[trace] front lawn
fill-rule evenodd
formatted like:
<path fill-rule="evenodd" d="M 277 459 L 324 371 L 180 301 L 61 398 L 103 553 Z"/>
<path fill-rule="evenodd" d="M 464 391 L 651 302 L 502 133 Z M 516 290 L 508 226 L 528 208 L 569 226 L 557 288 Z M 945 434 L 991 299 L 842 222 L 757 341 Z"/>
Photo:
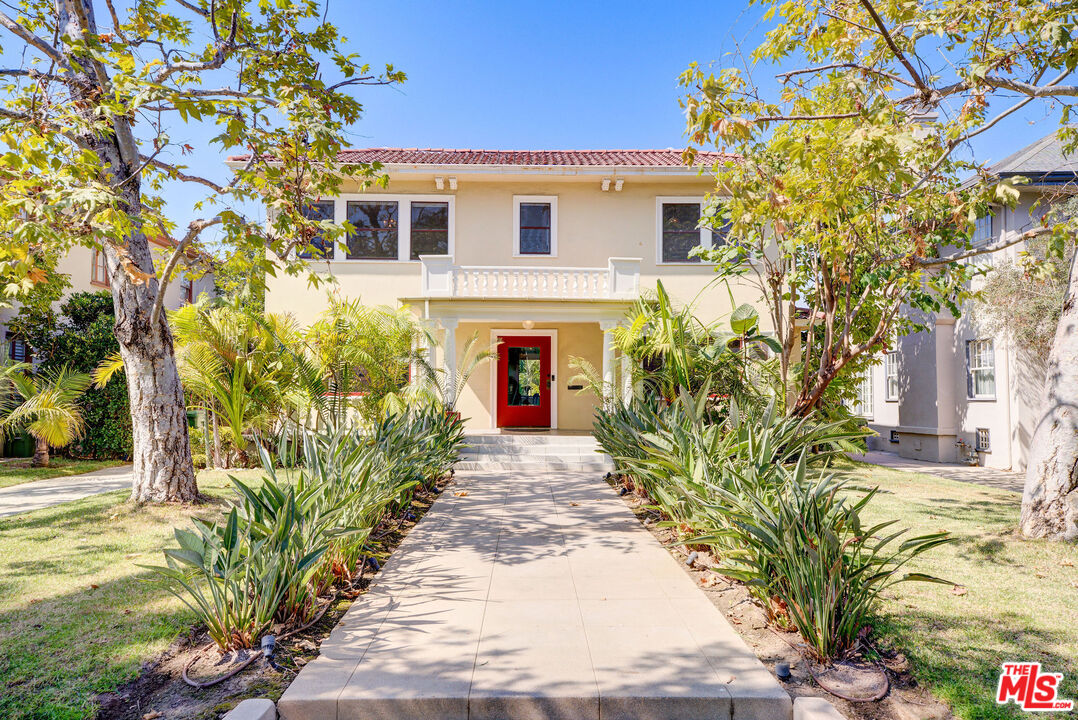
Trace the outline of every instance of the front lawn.
<path fill-rule="evenodd" d="M 37 480 L 78 475 L 94 471 L 126 464 L 124 460 L 88 460 L 72 459 L 61 457 L 52 457 L 48 468 L 30 468 L 30 458 L 6 459 L 0 460 L 0 488 L 16 485 Z"/>
<path fill-rule="evenodd" d="M 1023 540 L 1014 534 L 1020 507 L 1020 494 L 850 461 L 840 467 L 863 483 L 885 489 L 869 507 L 867 514 L 877 520 L 896 518 L 916 534 L 950 530 L 959 541 L 936 549 L 916 561 L 915 569 L 953 581 L 959 588 L 923 583 L 905 583 L 889 591 L 884 608 L 886 616 L 878 630 L 887 642 L 907 655 L 915 676 L 952 707 L 957 717 L 973 720 L 1029 717 L 1013 705 L 997 706 L 994 699 L 1001 663 L 1008 661 L 1040 661 L 1044 671 L 1064 673 L 1062 697 L 1078 700 L 1078 631 L 1074 622 L 1078 607 L 1078 545 Z"/>
<path fill-rule="evenodd" d="M 128 490 L 98 495 L 74 502 L 0 520 L 0 717 L 7 719 L 46 718 L 56 720 L 93 717 L 92 697 L 99 692 L 112 690 L 137 674 L 140 664 L 153 658 L 194 623 L 193 615 L 140 565 L 161 563 L 161 549 L 172 542 L 172 528 L 187 525 L 191 515 L 210 519 L 221 512 L 224 497 L 232 492 L 223 471 L 202 471 L 197 482 L 210 502 L 194 509 L 173 506 L 137 507 L 128 502 Z M 260 476 L 261 471 L 229 471 L 248 480 Z"/>

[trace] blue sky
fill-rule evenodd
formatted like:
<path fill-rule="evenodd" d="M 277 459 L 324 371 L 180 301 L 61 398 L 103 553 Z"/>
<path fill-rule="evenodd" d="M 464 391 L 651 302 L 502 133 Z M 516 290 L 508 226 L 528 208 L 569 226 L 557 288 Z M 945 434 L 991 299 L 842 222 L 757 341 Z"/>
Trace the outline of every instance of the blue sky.
<path fill-rule="evenodd" d="M 691 63 L 740 64 L 734 54 L 740 45 L 746 54 L 763 39 L 760 9 L 739 1 L 624 2 L 552 1 L 541 3 L 330 0 L 330 17 L 349 39 L 349 48 L 377 68 L 389 62 L 408 73 L 408 81 L 398 88 L 362 87 L 355 91 L 365 106 L 364 116 L 351 132 L 352 147 L 386 146 L 510 149 L 551 149 L 684 147 L 684 125 L 676 77 Z M 1034 103 L 975 142 L 978 159 L 995 161 L 1052 130 L 1056 122 L 1039 103 Z M 224 154 L 207 145 L 198 129 L 175 128 L 174 141 L 187 132 L 196 147 L 205 148 L 186 161 L 196 170 L 225 179 Z M 191 217 L 191 205 L 202 195 L 198 188 L 178 188 L 168 194 L 170 216 L 182 227 Z"/>

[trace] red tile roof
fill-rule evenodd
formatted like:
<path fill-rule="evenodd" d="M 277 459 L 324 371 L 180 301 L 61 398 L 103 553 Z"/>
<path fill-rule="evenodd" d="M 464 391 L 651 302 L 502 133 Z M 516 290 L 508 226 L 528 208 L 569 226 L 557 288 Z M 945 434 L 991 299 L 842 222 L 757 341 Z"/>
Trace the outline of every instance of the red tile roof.
<path fill-rule="evenodd" d="M 679 149 L 583 150 L 524 150 L 430 149 L 406 148 L 366 148 L 341 151 L 337 158 L 342 162 L 380 162 L 384 164 L 415 165 L 489 165 L 530 167 L 562 166 L 676 168 L 685 166 Z M 732 160 L 738 156 L 715 152 L 698 152 L 696 165 L 709 165 L 717 161 Z M 245 160 L 248 156 L 232 156 L 229 160 Z"/>

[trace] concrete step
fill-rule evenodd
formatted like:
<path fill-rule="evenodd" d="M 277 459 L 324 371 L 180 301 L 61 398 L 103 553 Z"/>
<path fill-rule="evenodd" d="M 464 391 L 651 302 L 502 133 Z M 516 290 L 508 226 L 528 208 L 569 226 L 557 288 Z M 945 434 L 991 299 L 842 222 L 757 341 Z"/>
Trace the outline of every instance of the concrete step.
<path fill-rule="evenodd" d="M 466 444 L 468 451 L 479 453 L 502 453 L 543 455 L 590 453 L 602 450 L 598 445 L 564 445 L 558 444 L 538 445 L 488 444 Z"/>
<path fill-rule="evenodd" d="M 606 464 L 609 460 L 604 456 L 597 454 L 583 455 L 533 456 L 507 455 L 474 455 L 462 454 L 459 459 L 460 462 L 516 464 L 524 463 L 533 464 L 568 463 L 593 463 Z"/>
<path fill-rule="evenodd" d="M 585 472 L 603 473 L 613 469 L 611 461 L 602 453 L 594 438 L 589 435 L 576 435 L 512 433 L 496 434 L 468 434 L 465 439 L 468 446 L 461 453 L 460 461 L 455 466 L 457 470 L 466 471 L 529 473 L 541 473 L 546 471 Z"/>
<path fill-rule="evenodd" d="M 524 446 L 561 445 L 570 446 L 597 446 L 596 440 L 591 435 L 559 435 L 537 434 L 467 434 L 464 441 L 470 445 L 501 445 Z"/>
<path fill-rule="evenodd" d="M 576 472 L 605 472 L 613 470 L 613 464 L 608 461 L 562 461 L 558 460 L 514 461 L 488 461 L 463 460 L 456 463 L 454 467 L 457 471 L 515 472 L 571 471 Z"/>
<path fill-rule="evenodd" d="M 535 445 L 527 446 L 482 444 L 466 446 L 465 452 L 470 452 L 476 454 L 504 454 L 542 456 L 571 454 L 593 454 L 601 451 L 598 446 L 543 445 Z"/>

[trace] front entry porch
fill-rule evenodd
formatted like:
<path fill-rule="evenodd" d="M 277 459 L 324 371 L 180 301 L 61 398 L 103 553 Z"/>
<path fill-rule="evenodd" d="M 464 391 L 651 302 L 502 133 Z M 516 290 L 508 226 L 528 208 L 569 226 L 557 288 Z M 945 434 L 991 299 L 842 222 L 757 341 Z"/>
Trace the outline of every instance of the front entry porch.
<path fill-rule="evenodd" d="M 456 408 L 463 416 L 469 431 L 511 429 L 590 431 L 599 397 L 579 377 L 578 360 L 586 363 L 601 373 L 605 388 L 624 387 L 627 374 L 621 370 L 609 333 L 626 314 L 630 300 L 593 299 L 582 301 L 495 300 L 472 298 L 404 300 L 421 312 L 441 345 L 430 350 L 430 358 L 447 379 L 469 371 L 475 350 L 496 347 L 498 358 L 476 368 L 457 399 Z"/>

